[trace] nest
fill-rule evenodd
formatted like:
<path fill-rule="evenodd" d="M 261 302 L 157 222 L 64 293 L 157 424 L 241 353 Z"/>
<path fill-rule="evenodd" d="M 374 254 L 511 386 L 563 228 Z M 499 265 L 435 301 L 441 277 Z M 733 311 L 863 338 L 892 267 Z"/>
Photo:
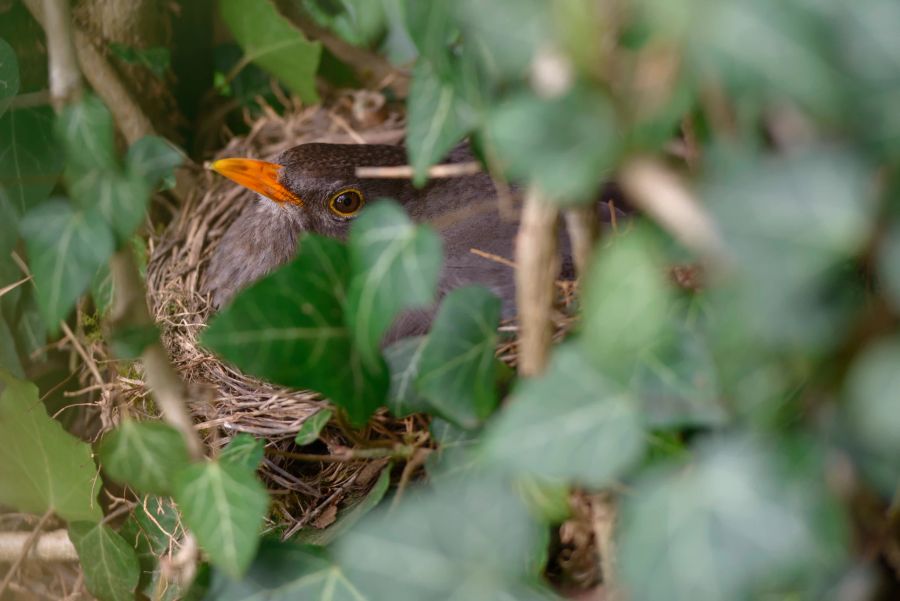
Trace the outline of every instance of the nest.
<path fill-rule="evenodd" d="M 150 257 L 147 268 L 148 302 L 173 363 L 191 388 L 191 412 L 213 448 L 219 448 L 240 432 L 265 439 L 267 452 L 260 471 L 275 501 L 271 525 L 289 536 L 305 525 L 326 527 L 340 507 L 365 494 L 388 460 L 336 461 L 335 453 L 357 445 L 386 447 L 408 439 L 411 433 L 427 431 L 421 418 L 394 420 L 380 413 L 364 431 L 350 433 L 334 424 L 327 426 L 312 449 L 297 449 L 293 440 L 304 421 L 328 404 L 316 393 L 283 388 L 244 374 L 198 345 L 198 338 L 212 311 L 208 296 L 202 292 L 203 273 L 224 232 L 256 195 L 206 171 L 198 177 L 198 184 L 162 234 L 150 237 Z M 361 127 L 349 102 L 332 109 L 317 107 L 289 110 L 282 116 L 267 107 L 246 136 L 233 138 L 217 155 L 269 158 L 290 147 L 306 142 L 357 143 L 401 143 L 405 131 L 399 114 L 385 114 L 367 127 Z M 153 415 L 148 391 L 140 379 L 119 376 L 119 396 L 140 412 Z"/>

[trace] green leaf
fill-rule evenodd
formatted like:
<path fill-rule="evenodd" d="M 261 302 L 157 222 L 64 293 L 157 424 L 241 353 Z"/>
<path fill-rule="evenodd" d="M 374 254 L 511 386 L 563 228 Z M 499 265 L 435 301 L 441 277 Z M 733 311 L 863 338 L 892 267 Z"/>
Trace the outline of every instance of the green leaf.
<path fill-rule="evenodd" d="M 564 202 L 592 202 L 603 180 L 609 177 L 616 164 L 621 143 L 616 124 L 616 117 L 608 98 L 592 88 L 575 87 L 565 95 L 554 99 L 541 99 L 529 93 L 520 93 L 497 105 L 488 116 L 487 132 L 510 177 L 535 183 L 552 199 Z"/>
<path fill-rule="evenodd" d="M 14 337 L 4 317 L 0 314 L 0 370 L 5 370 L 9 372 L 14 376 L 18 378 L 25 378 L 24 370 L 18 355 Z"/>
<path fill-rule="evenodd" d="M 488 416 L 497 405 L 495 348 L 501 308 L 500 299 L 482 287 L 467 286 L 454 289 L 445 296 L 423 350 L 416 386 L 419 393 L 426 397 L 432 410 L 442 417 L 466 428 L 474 428 Z"/>
<path fill-rule="evenodd" d="M 641 457 L 644 446 L 644 437 L 638 400 L 598 372 L 576 344 L 566 344 L 556 350 L 545 374 L 540 377 L 522 382 L 513 395 L 509 403 L 488 427 L 483 442 L 487 461 L 511 471 L 553 480 L 560 480 L 595 487 L 603 486 L 620 476 Z"/>
<path fill-rule="evenodd" d="M 189 463 L 189 455 L 184 441 L 180 433 L 170 426 L 161 422 L 151 421 L 140 422 L 125 418 L 117 428 L 104 436 L 98 449 L 101 464 L 105 472 L 116 481 L 128 484 L 140 492 L 164 495 L 171 493 L 174 474 Z"/>
<path fill-rule="evenodd" d="M 467 44 L 475 45 L 486 52 L 486 61 L 507 79 L 523 78 L 531 65 L 536 51 L 547 44 L 552 33 L 553 22 L 547 3 L 540 0 L 493 0 L 487 3 L 476 0 L 463 0 L 456 3 L 456 13 Z"/>
<path fill-rule="evenodd" d="M 150 187 L 154 188 L 162 181 L 174 179 L 174 169 L 181 165 L 185 160 L 183 152 L 166 139 L 158 136 L 145 136 L 131 145 L 126 156 L 126 166 L 129 173 L 133 175 L 140 175 Z"/>
<path fill-rule="evenodd" d="M 428 339 L 426 335 L 401 339 L 385 349 L 384 354 L 391 371 L 391 383 L 387 401 L 387 405 L 394 417 L 402 417 L 419 412 L 425 412 L 429 409 L 428 400 L 417 392 L 415 383 L 419 370 L 423 351 Z"/>
<path fill-rule="evenodd" d="M 244 51 L 246 60 L 252 61 L 279 79 L 308 105 L 320 101 L 314 85 L 321 52 L 321 43 L 308 41 L 300 31 L 281 15 L 272 3 L 266 0 L 219 0 L 219 10 L 221 16 Z"/>
<path fill-rule="evenodd" d="M 137 360 L 149 346 L 160 340 L 160 333 L 158 327 L 154 324 L 148 325 L 123 325 L 115 329 L 109 338 L 110 348 L 117 359 Z"/>
<path fill-rule="evenodd" d="M 404 310 L 427 307 L 435 301 L 435 293 L 442 262 L 442 246 L 440 238 L 429 226 L 415 226 L 404 210 L 392 202 L 380 202 L 366 210 L 352 225 L 349 236 L 349 246 L 352 275 L 349 286 L 346 313 L 348 325 L 353 332 L 355 345 L 365 361 L 377 364 L 381 361 L 380 344 L 383 336 L 398 315 Z"/>
<path fill-rule="evenodd" d="M 377 506 L 384 497 L 390 485 L 391 475 L 391 466 L 389 463 L 381 472 L 375 484 L 367 494 L 346 504 L 339 513 L 335 521 L 325 529 L 305 528 L 299 531 L 295 538 L 297 542 L 327 546 L 351 528 Z"/>
<path fill-rule="evenodd" d="M 460 85 L 446 77 L 442 78 L 429 62 L 420 60 L 414 68 L 408 101 L 406 145 L 415 174 L 414 182 L 420 186 L 426 181 L 428 167 L 440 160 L 468 133 L 474 128 L 478 121 L 478 115 L 474 108 L 460 95 Z"/>
<path fill-rule="evenodd" d="M 116 43 L 110 43 L 109 48 L 116 57 L 130 64 L 142 65 L 148 69 L 155 75 L 159 77 L 164 76 L 170 65 L 171 61 L 171 53 L 168 47 L 153 47 L 144 49 L 136 48 Z"/>
<path fill-rule="evenodd" d="M 0 503 L 24 512 L 42 514 L 51 509 L 61 518 L 71 521 L 83 520 L 98 521 L 103 515 L 96 500 L 97 486 L 97 471 L 92 459 L 90 446 L 64 431 L 60 423 L 49 417 L 38 397 L 38 388 L 31 383 L 19 380 L 0 369 L 0 439 L 3 443 L 0 447 Z"/>
<path fill-rule="evenodd" d="M 238 295 L 210 324 L 201 337 L 201 343 L 245 371 L 279 384 L 312 389 L 325 394 L 336 404 L 346 409 L 353 424 L 363 424 L 375 409 L 383 403 L 389 384 L 389 376 L 383 360 L 371 368 L 353 345 L 350 331 L 345 324 L 344 306 L 350 269 L 347 249 L 337 240 L 312 235 L 303 238 L 296 258 Z"/>
<path fill-rule="evenodd" d="M 333 413 L 330 409 L 321 409 L 305 420 L 295 437 L 295 444 L 302 446 L 310 444 L 317 440 L 322 430 L 332 417 Z"/>
<path fill-rule="evenodd" d="M 253 559 L 259 542 L 260 532 L 270 500 L 264 487 L 249 468 L 226 461 L 220 461 L 188 466 L 176 474 L 173 495 L 182 513 L 184 522 L 196 537 L 199 544 L 209 556 L 211 563 L 235 579 L 240 577 Z"/>
<path fill-rule="evenodd" d="M 622 581 L 632 599 L 656 601 L 780 598 L 801 591 L 814 590 L 813 583 L 830 578 L 841 563 L 843 551 L 842 517 L 833 513 L 823 477 L 817 454 L 803 451 L 805 458 L 793 457 L 789 446 L 735 437 L 700 447 L 697 461 L 685 467 L 667 467 L 649 473 L 623 501 L 619 554 Z"/>
<path fill-rule="evenodd" d="M 457 479 L 451 484 L 431 492 L 413 491 L 391 510 L 378 510 L 336 542 L 336 553 L 339 563 L 353 582 L 374 599 L 415 599 L 425 601 L 444 599 L 531 599 L 532 595 L 518 596 L 517 584 L 535 577 L 535 558 L 541 555 L 542 526 L 534 521 L 525 503 L 512 490 L 509 484 L 494 475 Z"/>
<path fill-rule="evenodd" d="M 264 457 L 264 441 L 256 438 L 246 433 L 241 433 L 234 437 L 223 450 L 219 458 L 221 462 L 228 462 L 242 467 L 248 470 L 256 471 Z"/>
<path fill-rule="evenodd" d="M 11 109 L 0 117 L 0 185 L 6 193 L 0 195 L 0 206 L 5 204 L 13 207 L 18 216 L 46 200 L 57 181 L 63 165 L 63 154 L 53 134 L 53 111 L 48 107 Z"/>
<path fill-rule="evenodd" d="M 60 114 L 56 126 L 57 136 L 64 144 L 68 166 L 80 171 L 95 169 L 100 170 L 116 170 L 119 166 L 115 144 L 115 127 L 111 113 L 100 99 L 92 94 L 85 94 L 79 102 L 66 105 Z"/>
<path fill-rule="evenodd" d="M 348 579 L 339 565 L 333 562 L 323 548 L 269 539 L 263 539 L 259 552 L 244 578 L 237 582 L 215 571 L 207 598 L 219 601 L 249 601 L 259 599 L 270 601 L 291 601 L 303 599 L 333 601 L 365 601 L 378 599 L 364 589 L 360 588 Z"/>
<path fill-rule="evenodd" d="M 106 225 L 97 213 L 89 210 L 75 212 L 64 200 L 56 199 L 45 203 L 30 211 L 23 220 L 21 226 L 26 241 L 39 304 L 43 318 L 51 332 L 57 331 L 60 321 L 66 317 L 78 298 L 88 287 L 99 269 L 112 254 L 114 249 L 113 238 Z"/>
<path fill-rule="evenodd" d="M 889 227 L 882 242 L 878 258 L 879 273 L 883 281 L 885 292 L 896 310 L 900 307 L 900 221 L 895 220 Z"/>
<path fill-rule="evenodd" d="M 20 84 L 18 62 L 13 48 L 4 40 L 0 37 L 0 117 L 7 110 L 12 100 L 18 93 Z"/>
<path fill-rule="evenodd" d="M 131 173 L 124 173 L 117 169 L 111 170 L 87 169 L 83 171 L 67 169 L 70 193 L 77 204 L 83 208 L 97 211 L 117 235 L 119 242 L 126 242 L 145 216 L 145 211 L 150 195 L 151 187 L 142 175 Z"/>
<path fill-rule="evenodd" d="M 87 589 L 101 601 L 129 601 L 135 598 L 134 594 L 140 577 L 140 567 L 134 549 L 117 533 L 108 526 L 101 523 L 76 522 L 69 525 L 69 535 L 81 561 Z"/>

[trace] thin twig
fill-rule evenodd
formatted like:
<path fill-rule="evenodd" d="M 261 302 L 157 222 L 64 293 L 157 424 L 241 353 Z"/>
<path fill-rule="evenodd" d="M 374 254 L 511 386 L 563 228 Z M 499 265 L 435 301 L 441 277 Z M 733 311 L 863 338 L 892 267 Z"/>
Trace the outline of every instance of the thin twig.
<path fill-rule="evenodd" d="M 53 513 L 52 509 L 48 509 L 40 519 L 34 529 L 23 539 L 20 549 L 13 549 L 19 552 L 12 556 L 17 557 L 9 569 L 0 585 L 0 598 L 2 598 L 4 592 L 15 575 L 20 566 L 37 542 L 41 531 Z M 15 533 L 5 533 L 8 534 L 17 534 Z"/>
<path fill-rule="evenodd" d="M 564 211 L 564 218 L 571 243 L 574 262 L 579 280 L 581 280 L 586 272 L 599 236 L 599 224 L 595 206 L 593 202 L 589 205 L 570 208 Z"/>
<path fill-rule="evenodd" d="M 356 176 L 360 178 L 391 179 L 412 179 L 414 175 L 414 168 L 408 164 L 399 166 L 362 166 L 356 168 Z M 480 163 L 473 161 L 469 162 L 441 164 L 430 167 L 427 173 L 428 177 L 433 179 L 458 177 L 477 174 L 482 171 Z"/>
<path fill-rule="evenodd" d="M 18 281 L 8 285 L 0 289 L 0 299 L 2 297 L 16 288 L 32 279 L 30 275 Z"/>
<path fill-rule="evenodd" d="M 78 340 L 65 321 L 61 321 L 60 324 L 65 336 L 71 343 L 101 388 L 103 387 L 105 383 L 95 363 Z"/>

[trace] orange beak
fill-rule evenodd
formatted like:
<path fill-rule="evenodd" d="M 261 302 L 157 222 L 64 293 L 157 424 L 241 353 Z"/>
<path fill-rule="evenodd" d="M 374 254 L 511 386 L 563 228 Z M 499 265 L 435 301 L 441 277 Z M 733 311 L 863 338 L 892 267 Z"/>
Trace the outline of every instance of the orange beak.
<path fill-rule="evenodd" d="M 215 161 L 210 165 L 211 169 L 239 184 L 256 192 L 278 203 L 289 203 L 299 205 L 303 205 L 302 199 L 282 185 L 278 179 L 278 175 L 283 166 L 277 164 L 259 160 L 240 158 L 227 158 Z"/>

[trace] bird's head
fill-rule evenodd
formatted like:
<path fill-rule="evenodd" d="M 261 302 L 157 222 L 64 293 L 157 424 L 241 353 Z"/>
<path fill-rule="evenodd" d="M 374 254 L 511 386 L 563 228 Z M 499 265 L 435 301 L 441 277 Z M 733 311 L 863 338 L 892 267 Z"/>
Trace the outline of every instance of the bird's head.
<path fill-rule="evenodd" d="M 355 145 L 311 143 L 294 147 L 275 157 L 271 162 L 244 158 L 228 158 L 218 160 L 211 164 L 212 169 L 276 204 L 297 228 L 339 238 L 345 237 L 350 224 L 368 204 L 384 197 L 394 198 L 406 206 L 421 193 L 404 180 L 357 178 L 356 167 L 402 165 L 407 161 L 403 147 L 384 145 Z"/>

